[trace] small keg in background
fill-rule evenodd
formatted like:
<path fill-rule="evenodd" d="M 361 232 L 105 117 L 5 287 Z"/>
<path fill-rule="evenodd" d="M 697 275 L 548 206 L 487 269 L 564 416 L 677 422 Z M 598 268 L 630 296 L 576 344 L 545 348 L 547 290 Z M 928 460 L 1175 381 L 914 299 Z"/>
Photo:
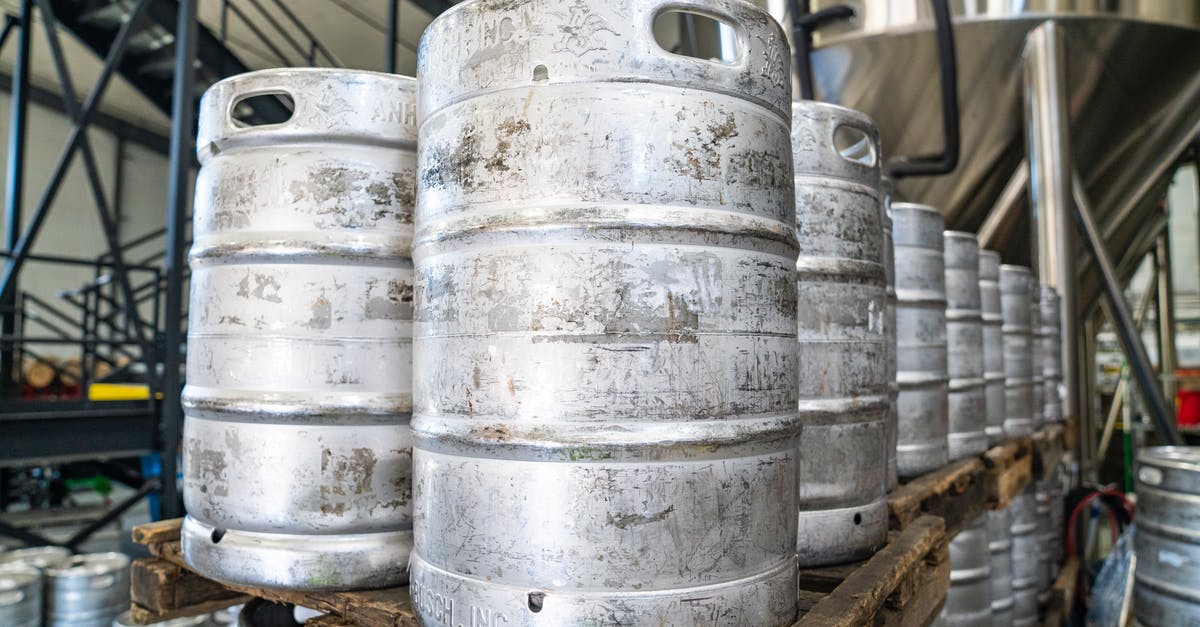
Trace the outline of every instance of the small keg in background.
<path fill-rule="evenodd" d="M 942 612 L 933 624 L 940 627 L 975 627 L 993 624 L 991 566 L 987 515 L 981 515 L 968 527 L 959 532 L 950 542 L 950 585 Z"/>
<path fill-rule="evenodd" d="M 1136 474 L 1137 514 L 1134 547 L 1136 562 L 1133 606 L 1135 619 L 1142 625 L 1200 625 L 1200 535 L 1200 447 L 1151 447 L 1139 450 Z"/>
<path fill-rule="evenodd" d="M 871 119 L 859 112 L 824 103 L 805 101 L 792 104 L 792 145 L 795 174 L 797 234 L 801 253 L 797 262 L 799 411 L 801 416 L 798 548 L 800 566 L 817 566 L 865 559 L 887 540 L 888 516 L 885 497 L 887 432 L 886 423 L 889 401 L 888 343 L 886 324 L 886 280 L 880 183 L 879 135 Z M 853 141 L 843 148 L 834 139 L 841 134 Z"/>
<path fill-rule="evenodd" d="M 34 567 L 16 563 L 5 564 L 0 566 L 0 625 L 7 627 L 41 627 L 43 606 L 42 593 L 42 572 Z"/>
<path fill-rule="evenodd" d="M 1014 497 L 1008 508 L 1011 514 L 1012 568 L 1013 625 L 1019 627 L 1031 627 L 1038 624 L 1039 543 L 1035 490 L 1032 482 L 1022 493 Z"/>
<path fill-rule="evenodd" d="M 1004 427 L 1006 408 L 1004 346 L 1001 299 L 999 281 L 1000 254 L 989 250 L 979 250 L 979 277 L 981 301 L 983 353 L 984 364 L 986 431 L 989 445 L 994 446 L 1005 440 Z"/>
<path fill-rule="evenodd" d="M 184 390 L 183 465 L 186 516 L 182 529 L 182 550 L 188 565 L 208 578 L 245 585 L 301 590 L 334 590 L 393 586 L 406 581 L 411 539 L 411 455 L 412 271 L 410 255 L 415 184 L 415 80 L 400 76 L 369 72 L 309 68 L 253 72 L 220 81 L 208 90 L 199 109 L 198 152 L 201 164 L 196 183 L 186 386 Z M 285 93 L 294 103 L 294 114 L 283 123 L 248 127 L 233 117 L 244 98 Z"/>
<path fill-rule="evenodd" d="M 1063 373 L 1061 311 L 1061 298 L 1057 290 L 1050 286 L 1042 285 L 1040 293 L 1041 353 L 1043 360 L 1041 366 L 1044 383 L 1044 421 L 1049 425 L 1063 422 L 1063 403 L 1061 385 Z"/>
<path fill-rule="evenodd" d="M 897 402 L 899 394 L 899 385 L 897 381 L 897 350 L 896 317 L 897 298 L 895 288 L 895 269 L 892 218 L 891 209 L 892 182 L 886 175 L 882 180 L 884 192 L 882 209 L 883 213 L 882 221 L 884 232 L 884 262 L 887 284 L 886 308 L 884 322 L 887 334 L 888 352 L 887 356 L 889 389 L 889 409 L 885 424 L 886 428 L 887 490 L 891 490 L 898 486 L 898 477 L 896 455 L 898 420 Z"/>
<path fill-rule="evenodd" d="M 1030 270 L 1025 267 L 1005 264 L 1000 266 L 999 279 L 1002 313 L 1006 400 L 1005 435 L 1009 437 L 1032 434 L 1034 430 L 1032 387 L 1033 381 L 1033 357 L 1030 321 L 1031 306 L 1030 289 L 1032 282 Z"/>
<path fill-rule="evenodd" d="M 486 608 L 494 624 L 553 625 L 646 622 L 686 625 L 720 622 L 760 625 L 791 624 L 797 611 L 798 396 L 795 203 L 787 42 L 776 20 L 750 3 L 719 0 L 618 0 L 565 6 L 557 0 L 461 3 L 434 20 L 423 34 L 419 59 L 420 171 L 415 243 L 414 492 L 416 542 L 410 591 L 423 625 L 459 625 L 467 608 Z M 657 45 L 650 25 L 660 12 L 687 9 L 732 25 L 740 62 L 727 65 L 673 54 Z M 481 33 L 513 34 L 512 47 Z"/>
<path fill-rule="evenodd" d="M 948 464 L 948 383 L 946 329 L 946 300 L 943 249 L 944 222 L 940 212 L 933 207 L 910 203 L 894 203 L 892 207 L 897 299 L 897 380 L 899 384 L 897 464 L 900 478 L 912 478 Z"/>
<path fill-rule="evenodd" d="M 1045 380 L 1043 370 L 1045 359 L 1043 337 L 1043 330 L 1041 322 L 1041 306 L 1040 302 L 1041 284 L 1031 277 L 1030 290 L 1030 314 L 1029 318 L 1031 362 L 1031 384 L 1030 388 L 1032 425 L 1035 431 L 1045 426 L 1045 405 L 1044 400 Z"/>
<path fill-rule="evenodd" d="M 991 570 L 990 578 L 991 586 L 991 606 L 994 626 L 1006 626 L 1012 623 L 1013 617 L 1013 585 L 1011 523 L 1011 513 L 1008 508 L 1001 510 L 990 510 L 986 513 Z"/>
<path fill-rule="evenodd" d="M 974 234 L 946 230 L 944 237 L 945 286 L 946 298 L 946 334 L 949 378 L 948 409 L 949 420 L 948 451 L 951 460 L 982 454 L 987 448 L 985 393 L 981 291 L 979 281 L 979 251 L 978 240 Z"/>
<path fill-rule="evenodd" d="M 130 592 L 129 558 L 121 553 L 92 553 L 72 556 L 68 561 L 58 566 L 47 568 L 44 572 L 45 581 L 44 596 L 44 622 L 47 627 L 109 627 L 117 616 L 129 608 Z"/>
<path fill-rule="evenodd" d="M 43 570 L 66 563 L 71 558 L 71 551 L 63 547 L 57 546 L 42 546 L 38 547 L 31 547 L 0 553 L 0 567 L 7 565 L 20 565 Z"/>

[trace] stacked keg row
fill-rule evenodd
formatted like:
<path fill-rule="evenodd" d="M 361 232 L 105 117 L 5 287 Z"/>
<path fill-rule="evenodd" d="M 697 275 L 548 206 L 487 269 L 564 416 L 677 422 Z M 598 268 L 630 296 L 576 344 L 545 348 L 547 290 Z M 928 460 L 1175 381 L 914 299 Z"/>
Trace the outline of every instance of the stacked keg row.
<path fill-rule="evenodd" d="M 869 118 L 838 106 L 791 102 L 783 35 L 768 14 L 748 4 L 698 0 L 694 4 L 741 27 L 743 55 L 765 63 L 723 65 L 672 55 L 658 48 L 645 25 L 669 3 L 629 0 L 586 7 L 605 45 L 576 51 L 542 21 L 562 19 L 548 0 L 522 4 L 466 2 L 436 19 L 422 37 L 419 94 L 413 79 L 365 72 L 310 70 L 265 71 L 228 79 L 212 87 L 201 106 L 184 438 L 184 557 L 201 574 L 237 584 L 310 590 L 382 587 L 407 582 L 424 624 L 459 624 L 479 610 L 494 623 L 623 623 L 642 615 L 668 623 L 787 624 L 796 614 L 796 567 L 864 559 L 886 541 L 886 491 L 896 483 L 984 450 L 989 440 L 1032 430 L 1029 280 L 1018 286 L 969 233 L 948 233 L 937 208 L 885 201 L 878 134 Z M 296 105 L 289 121 L 248 127 L 232 118 L 243 99 L 285 93 Z M 520 35 L 522 55 L 496 54 L 480 33 L 501 22 Z M 962 545 L 989 554 L 983 520 Z M 833 139 L 848 130 L 858 141 L 848 148 Z"/>
<path fill-rule="evenodd" d="M 0 625 L 15 627 L 109 627 L 119 615 L 129 609 L 129 558 L 122 553 L 97 553 L 73 555 L 65 548 L 49 546 L 15 550 L 0 554 Z"/>

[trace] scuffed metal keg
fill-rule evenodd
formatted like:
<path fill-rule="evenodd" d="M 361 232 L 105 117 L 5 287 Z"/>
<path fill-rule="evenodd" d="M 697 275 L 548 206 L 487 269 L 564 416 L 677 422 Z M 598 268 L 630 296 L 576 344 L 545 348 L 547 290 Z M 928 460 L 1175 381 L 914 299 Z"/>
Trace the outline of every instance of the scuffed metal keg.
<path fill-rule="evenodd" d="M 897 462 L 896 458 L 898 413 L 897 404 L 899 393 L 899 385 L 897 381 L 897 348 L 896 317 L 897 297 L 895 289 L 895 271 L 893 233 L 891 210 L 892 180 L 883 176 L 884 199 L 882 208 L 883 212 L 882 222 L 884 231 L 884 262 L 887 285 L 885 315 L 884 322 L 886 330 L 888 352 L 887 357 L 887 371 L 889 406 L 885 422 L 887 473 L 887 490 L 891 492 L 898 484 Z"/>
<path fill-rule="evenodd" d="M 416 542 L 410 591 L 423 625 L 496 624 L 785 624 L 796 615 L 798 396 L 795 203 L 791 149 L 787 42 L 773 18 L 746 2 L 625 0 L 567 5 L 554 0 L 519 3 L 465 2 L 440 15 L 424 33 L 420 57 L 420 171 L 414 259 L 417 277 L 414 382 L 414 489 Z M 674 55 L 656 45 L 650 26 L 655 14 L 683 7 L 734 24 L 739 62 L 725 64 Z"/>
<path fill-rule="evenodd" d="M 57 546 L 39 546 L 26 548 L 0 553 L 0 567 L 7 565 L 19 565 L 42 570 L 52 567 L 58 566 L 67 562 L 71 556 L 70 550 Z"/>
<path fill-rule="evenodd" d="M 1035 428 L 1033 413 L 1033 356 L 1030 320 L 1031 308 L 1030 288 L 1032 284 L 1032 278 L 1029 268 L 1006 264 L 1000 266 L 999 281 L 1001 298 L 1004 351 L 1006 405 L 1005 435 L 1009 437 L 1031 434 Z"/>
<path fill-rule="evenodd" d="M 122 553 L 97 553 L 72 556 L 66 563 L 44 570 L 45 582 L 45 626 L 50 627 L 109 627 L 117 616 L 129 608 L 130 599 L 129 558 Z"/>
<path fill-rule="evenodd" d="M 42 627 L 42 574 L 37 568 L 21 564 L 12 563 L 0 566 L 0 625 L 7 627 Z"/>
<path fill-rule="evenodd" d="M 982 454 L 987 449 L 985 394 L 981 300 L 978 270 L 979 266 L 979 248 L 976 236 L 966 232 L 946 231 L 944 235 L 945 282 L 946 300 L 946 326 L 949 384 L 948 402 L 949 418 L 948 451 L 951 460 Z"/>
<path fill-rule="evenodd" d="M 946 326 L 946 300 L 943 249 L 943 218 L 937 209 L 924 205 L 895 202 L 892 206 L 897 298 L 897 380 L 899 384 L 897 464 L 900 477 L 911 478 L 948 464 L 948 384 Z"/>
<path fill-rule="evenodd" d="M 206 93 L 199 112 L 198 152 L 201 163 L 196 188 L 183 449 L 184 493 L 187 512 L 182 531 L 183 556 L 194 569 L 211 579 L 248 585 L 308 590 L 380 587 L 405 582 L 411 542 L 411 379 L 412 273 L 410 255 L 415 184 L 415 80 L 406 77 L 359 71 L 292 69 L 255 72 L 220 81 Z M 248 127 L 231 118 L 240 101 L 253 95 L 287 93 L 295 103 L 295 113 L 285 123 Z"/>
<path fill-rule="evenodd" d="M 1005 440 L 1004 425 L 1006 410 L 1004 347 L 1001 299 L 999 281 L 1000 254 L 989 250 L 979 250 L 979 281 L 980 287 L 985 390 L 986 432 L 989 446 L 994 446 Z"/>
<path fill-rule="evenodd" d="M 1200 625 L 1200 535 L 1200 447 L 1152 447 L 1139 450 L 1136 483 L 1138 509 L 1134 545 L 1136 560 L 1134 595 L 1134 616 L 1142 625 Z"/>
<path fill-rule="evenodd" d="M 798 548 L 800 566 L 826 565 L 865 559 L 887 541 L 888 513 L 885 499 L 887 434 L 885 421 L 888 409 L 888 348 L 885 318 L 886 299 L 878 134 L 870 119 L 858 112 L 833 105 L 808 101 L 792 104 L 792 144 L 795 175 L 797 233 L 801 254 L 797 262 L 798 338 L 799 406 L 801 416 Z M 862 145 L 856 153 L 842 154 L 832 140 L 837 130 L 860 132 Z"/>
<path fill-rule="evenodd" d="M 991 571 L 990 575 L 992 624 L 998 626 L 1011 624 L 1013 617 L 1013 585 L 1011 519 L 1010 509 L 990 510 L 986 512 Z"/>
<path fill-rule="evenodd" d="M 1061 319 L 1061 299 L 1057 289 L 1043 285 L 1040 292 L 1040 312 L 1041 330 L 1040 335 L 1042 362 L 1040 366 L 1044 382 L 1044 421 L 1049 424 L 1059 423 L 1063 422 L 1063 408 L 1061 384 L 1062 380 L 1062 342 Z"/>
<path fill-rule="evenodd" d="M 991 558 L 989 550 L 989 538 L 987 517 L 981 515 L 967 528 L 959 532 L 951 541 L 949 549 L 951 570 L 950 585 L 942 612 L 934 624 L 943 627 L 974 627 L 992 624 L 993 617 L 992 606 Z"/>
<path fill-rule="evenodd" d="M 1035 482 L 1035 501 L 1039 527 L 1038 532 L 1039 540 L 1038 545 L 1039 581 L 1038 585 L 1040 593 L 1039 601 L 1043 602 L 1049 598 L 1049 593 L 1058 575 L 1061 541 L 1063 498 L 1063 489 L 1057 467 L 1045 479 Z"/>
<path fill-rule="evenodd" d="M 1013 611 L 1013 625 L 1026 627 L 1038 624 L 1039 563 L 1038 554 L 1039 542 L 1035 490 L 1034 485 L 1030 484 L 1022 493 L 1013 498 L 1008 508 L 1011 514 L 1012 567 Z"/>
<path fill-rule="evenodd" d="M 1030 314 L 1029 318 L 1032 384 L 1030 388 L 1031 404 L 1031 413 L 1034 430 L 1038 430 L 1045 426 L 1045 406 L 1044 397 L 1045 381 L 1043 371 L 1043 367 L 1046 357 L 1043 352 L 1044 346 L 1042 335 L 1041 312 L 1040 300 L 1041 286 L 1031 275 L 1030 292 Z"/>

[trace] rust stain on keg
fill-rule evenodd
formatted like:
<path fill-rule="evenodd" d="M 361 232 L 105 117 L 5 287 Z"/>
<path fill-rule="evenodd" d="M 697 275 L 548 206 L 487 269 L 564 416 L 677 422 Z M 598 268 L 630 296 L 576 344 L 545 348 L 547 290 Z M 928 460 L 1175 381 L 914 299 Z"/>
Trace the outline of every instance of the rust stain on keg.
<path fill-rule="evenodd" d="M 607 524 L 624 530 L 629 528 L 648 524 L 665 520 L 674 510 L 674 504 L 663 510 L 653 514 L 639 514 L 635 513 L 614 515 L 610 513 L 607 516 Z"/>

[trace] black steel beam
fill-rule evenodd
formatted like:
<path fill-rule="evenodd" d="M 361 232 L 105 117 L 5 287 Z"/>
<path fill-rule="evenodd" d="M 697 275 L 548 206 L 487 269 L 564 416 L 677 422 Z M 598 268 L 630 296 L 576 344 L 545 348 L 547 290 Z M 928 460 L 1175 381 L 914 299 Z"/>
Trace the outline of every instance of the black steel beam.
<path fill-rule="evenodd" d="M 186 217 L 190 212 L 190 166 L 194 140 L 193 62 L 196 56 L 197 12 L 196 0 L 180 0 L 176 28 L 176 57 L 172 111 L 171 155 L 167 204 L 166 275 L 162 393 L 163 397 L 162 426 L 162 476 L 168 478 L 163 484 L 161 505 L 163 517 L 178 517 L 182 512 L 182 505 L 175 480 L 183 416 L 180 403 L 183 293 L 183 268 L 187 252 L 185 240 Z"/>
<path fill-rule="evenodd" d="M 395 74 L 397 69 L 396 62 L 396 41 L 399 19 L 399 0 L 389 0 L 387 16 L 386 46 L 385 55 L 385 62 L 386 72 Z"/>
<path fill-rule="evenodd" d="M 4 412 L 0 413 L 0 462 L 49 459 L 81 459 L 120 454 L 137 454 L 157 450 L 156 412 L 152 401 L 99 401 L 6 401 Z"/>
<path fill-rule="evenodd" d="M 24 0 L 17 26 L 20 30 L 16 63 L 13 97 L 11 103 L 5 191 L 5 221 L 6 227 L 5 250 L 15 250 L 21 230 L 24 180 L 25 150 L 28 121 L 29 86 L 32 33 L 32 0 Z M 16 333 L 16 313 L 17 284 L 13 279 L 11 288 L 0 294 L 0 334 L 10 336 Z M 7 392 L 13 386 L 16 363 L 16 346 L 11 343 L 0 343 L 0 393 Z M 5 265 L 6 274 L 19 260 L 13 260 Z"/>
<path fill-rule="evenodd" d="M 122 514 L 151 493 L 159 488 L 159 480 L 151 479 L 142 484 L 135 494 L 109 509 L 99 518 L 82 528 L 62 544 L 66 547 L 75 550 L 79 544 L 87 540 L 95 533 L 115 520 Z"/>
<path fill-rule="evenodd" d="M 414 4 L 426 12 L 432 17 L 436 17 L 453 6 L 453 2 L 447 2 L 443 0 L 412 0 Z"/>
<path fill-rule="evenodd" d="M 0 519 L 0 536 L 7 536 L 19 540 L 29 546 L 46 546 L 57 545 L 54 541 L 39 534 L 12 525 Z"/>

